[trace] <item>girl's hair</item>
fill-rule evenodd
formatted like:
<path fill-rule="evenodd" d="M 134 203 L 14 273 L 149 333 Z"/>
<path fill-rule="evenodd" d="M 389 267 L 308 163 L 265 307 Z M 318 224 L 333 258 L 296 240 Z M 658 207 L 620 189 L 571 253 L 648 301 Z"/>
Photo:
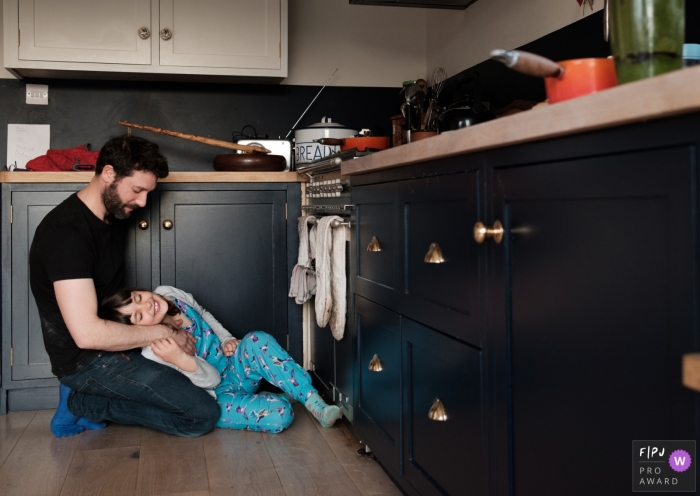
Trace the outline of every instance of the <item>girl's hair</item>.
<path fill-rule="evenodd" d="M 132 292 L 137 291 L 143 291 L 152 292 L 142 288 L 123 288 L 112 292 L 105 297 L 100 304 L 97 313 L 99 318 L 124 324 L 131 325 L 130 316 L 120 313 L 119 309 L 132 303 Z M 180 313 L 178 307 L 168 298 L 164 298 L 168 306 L 167 315 L 174 316 Z"/>

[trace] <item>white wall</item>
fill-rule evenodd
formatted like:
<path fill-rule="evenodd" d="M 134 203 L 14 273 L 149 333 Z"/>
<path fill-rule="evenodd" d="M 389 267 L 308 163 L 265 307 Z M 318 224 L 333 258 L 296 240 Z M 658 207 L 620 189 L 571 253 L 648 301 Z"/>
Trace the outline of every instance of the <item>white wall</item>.
<path fill-rule="evenodd" d="M 3 14 L 3 9 L 0 3 L 0 59 L 3 55 Z M 9 78 L 14 79 L 14 76 L 4 69 L 1 63 L 0 65 L 0 79 L 7 79 Z"/>
<path fill-rule="evenodd" d="M 593 12 L 586 3 L 585 9 L 579 6 L 576 0 L 479 0 L 464 11 L 442 10 L 430 10 L 427 15 L 427 43 L 426 66 L 429 73 L 437 66 L 445 68 L 449 77 L 489 58 L 490 51 L 497 48 L 512 49 L 530 42 L 570 24 L 603 8 L 603 0 L 594 0 Z M 603 26 L 600 25 L 600 36 L 603 37 Z"/>
<path fill-rule="evenodd" d="M 282 84 L 301 85 L 324 85 L 335 69 L 339 69 L 331 84 L 335 86 L 364 86 L 399 87 L 404 80 L 424 78 L 426 74 L 426 31 L 427 11 L 423 9 L 351 5 L 348 0 L 289 0 L 289 76 Z"/>

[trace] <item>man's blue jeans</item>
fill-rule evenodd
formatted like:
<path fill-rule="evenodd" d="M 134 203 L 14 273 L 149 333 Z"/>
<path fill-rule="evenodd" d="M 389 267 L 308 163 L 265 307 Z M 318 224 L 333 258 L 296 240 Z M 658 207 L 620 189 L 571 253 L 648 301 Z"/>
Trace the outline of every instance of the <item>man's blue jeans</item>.
<path fill-rule="evenodd" d="M 102 352 L 87 366 L 75 374 L 62 377 L 60 381 L 73 390 L 68 399 L 68 408 L 74 415 L 84 417 L 93 422 L 110 421 L 120 424 L 137 424 L 170 434 L 187 437 L 199 436 L 212 430 L 220 416 L 220 409 L 215 399 L 203 389 L 193 385 L 188 378 L 176 370 L 146 359 L 141 354 L 139 349 L 123 353 L 128 359 L 118 352 Z"/>

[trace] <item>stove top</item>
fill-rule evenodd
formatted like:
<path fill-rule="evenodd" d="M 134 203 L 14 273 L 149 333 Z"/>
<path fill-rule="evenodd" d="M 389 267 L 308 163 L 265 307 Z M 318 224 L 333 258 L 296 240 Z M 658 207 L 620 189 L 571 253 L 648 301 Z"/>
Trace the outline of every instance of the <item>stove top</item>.
<path fill-rule="evenodd" d="M 340 170 L 340 165 L 343 161 L 358 158 L 373 153 L 378 150 L 367 149 L 361 153 L 357 148 L 354 148 L 335 153 L 313 162 L 305 164 L 298 164 L 296 170 L 299 172 L 303 172 L 309 174 L 315 174 L 333 171 Z"/>

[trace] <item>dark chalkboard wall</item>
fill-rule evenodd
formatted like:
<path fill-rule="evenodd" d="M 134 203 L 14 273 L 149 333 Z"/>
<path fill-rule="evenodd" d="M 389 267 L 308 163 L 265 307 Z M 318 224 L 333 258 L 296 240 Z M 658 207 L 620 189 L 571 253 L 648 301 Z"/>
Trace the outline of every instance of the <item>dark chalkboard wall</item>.
<path fill-rule="evenodd" d="M 218 84 L 149 82 L 93 81 L 52 79 L 48 80 L 0 80 L 0 165 L 6 162 L 6 124 L 51 124 L 51 148 L 69 148 L 88 142 L 97 150 L 109 137 L 125 133 L 125 128 L 117 124 L 121 120 L 230 141 L 233 133 L 249 124 L 255 127 L 259 134 L 267 134 L 273 139 L 284 137 L 321 88 L 312 86 Z M 390 117 L 398 113 L 400 101 L 399 88 L 352 88 L 331 86 L 324 90 L 299 125 L 303 127 L 320 121 L 322 116 L 330 116 L 334 121 L 356 128 L 378 127 L 390 134 Z M 134 134 L 145 137 L 159 144 L 167 157 L 172 171 L 211 171 L 214 156 L 227 150 L 135 129 Z M 49 85 L 49 106 L 26 105 L 24 91 L 27 82 Z"/>

